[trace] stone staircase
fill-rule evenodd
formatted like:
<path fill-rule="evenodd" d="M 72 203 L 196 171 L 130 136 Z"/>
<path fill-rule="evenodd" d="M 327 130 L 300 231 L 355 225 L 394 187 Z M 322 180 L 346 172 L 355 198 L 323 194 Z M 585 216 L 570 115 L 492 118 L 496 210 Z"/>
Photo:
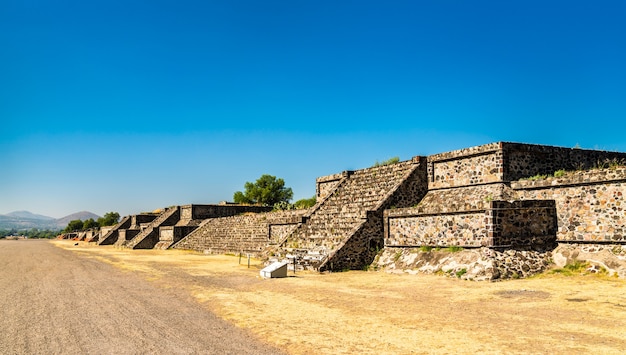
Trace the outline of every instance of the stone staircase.
<path fill-rule="evenodd" d="M 302 222 L 304 215 L 310 210 L 291 210 L 287 211 L 277 211 L 257 213 L 249 212 L 232 216 L 227 216 L 207 219 L 196 226 L 189 223 L 185 226 L 175 226 L 173 231 L 163 230 L 158 247 L 165 247 L 170 246 L 177 249 L 193 250 L 210 253 L 244 253 L 256 256 L 263 256 L 267 250 L 268 245 L 274 244 L 288 235 Z M 181 228 L 187 228 L 191 232 L 185 234 L 186 230 L 176 231 Z M 192 227 L 196 229 L 191 231 Z"/>
<path fill-rule="evenodd" d="M 159 227 L 164 226 L 174 226 L 180 219 L 180 206 L 175 206 L 167 209 L 161 213 L 158 217 L 148 224 L 148 226 L 132 239 L 125 244 L 125 247 L 132 249 L 152 249 L 159 241 Z"/>
<path fill-rule="evenodd" d="M 290 259 L 302 268 L 322 270 L 329 269 L 358 268 L 370 263 L 373 258 L 370 251 L 383 248 L 383 236 L 382 213 L 385 208 L 413 206 L 423 197 L 427 190 L 426 169 L 423 158 L 416 157 L 412 160 L 389 165 L 381 166 L 344 173 L 344 177 L 327 197 L 317 205 L 296 230 L 280 242 L 276 254 Z"/>
<path fill-rule="evenodd" d="M 268 222 L 260 223 L 260 218 L 257 214 L 249 215 L 244 214 L 235 216 L 215 218 L 205 220 L 199 227 L 185 238 L 172 246 L 172 248 L 192 250 L 203 250 L 210 253 L 245 253 L 257 255 L 264 250 L 268 242 Z"/>
<path fill-rule="evenodd" d="M 131 216 L 126 216 L 108 232 L 97 241 L 98 245 L 111 245 L 117 242 L 119 234 L 119 230 L 129 228 L 131 225 Z"/>

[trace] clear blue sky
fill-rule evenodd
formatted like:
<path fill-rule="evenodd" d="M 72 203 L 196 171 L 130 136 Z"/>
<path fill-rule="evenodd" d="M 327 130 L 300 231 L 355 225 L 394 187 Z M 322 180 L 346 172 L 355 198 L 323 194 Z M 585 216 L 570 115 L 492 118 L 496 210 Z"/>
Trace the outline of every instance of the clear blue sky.
<path fill-rule="evenodd" d="M 176 204 L 211 203 L 232 199 L 233 193 L 265 173 L 283 178 L 294 191 L 294 200 L 314 195 L 315 177 L 370 166 L 375 162 L 399 155 L 402 160 L 497 141 L 510 141 L 626 151 L 626 1 L 330 1 L 157 1 L 123 1 L 5 0 L 0 3 L 0 214 L 22 209 L 58 218 L 83 209 L 102 215 L 110 210 L 125 215 Z"/>

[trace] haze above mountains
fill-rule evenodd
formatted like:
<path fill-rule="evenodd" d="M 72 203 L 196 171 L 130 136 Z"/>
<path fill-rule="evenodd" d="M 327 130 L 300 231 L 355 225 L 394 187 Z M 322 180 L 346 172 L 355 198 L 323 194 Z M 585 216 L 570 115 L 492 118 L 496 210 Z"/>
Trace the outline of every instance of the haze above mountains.
<path fill-rule="evenodd" d="M 79 219 L 84 221 L 90 218 L 96 220 L 101 217 L 89 211 L 80 211 L 61 218 L 56 218 L 32 213 L 28 211 L 15 211 L 4 215 L 0 214 L 0 229 L 9 229 L 26 230 L 34 228 L 41 229 L 49 229 L 51 230 L 62 229 L 66 227 L 70 221 Z"/>

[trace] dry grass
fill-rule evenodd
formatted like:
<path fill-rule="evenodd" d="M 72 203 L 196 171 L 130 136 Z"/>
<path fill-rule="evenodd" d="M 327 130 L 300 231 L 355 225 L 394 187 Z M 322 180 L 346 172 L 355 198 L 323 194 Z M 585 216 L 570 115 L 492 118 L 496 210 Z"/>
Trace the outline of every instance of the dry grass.
<path fill-rule="evenodd" d="M 512 353 L 567 353 L 622 354 L 626 348 L 626 294 L 624 281 L 601 276 L 576 276 L 548 275 L 528 279 L 494 283 L 464 281 L 432 275 L 394 275 L 374 272 L 354 271 L 344 273 L 324 274 L 305 272 L 283 279 L 262 280 L 257 276 L 261 265 L 258 260 L 252 260 L 252 267 L 248 270 L 246 258 L 239 264 L 236 256 L 209 255 L 173 250 L 162 251 L 152 250 L 134 251 L 57 241 L 57 245 L 74 251 L 84 257 L 94 258 L 111 264 L 127 272 L 137 272 L 162 287 L 176 287 L 184 289 L 211 311 L 241 327 L 249 329 L 267 342 L 277 345 L 292 354 L 354 354 L 485 353 L 489 354 Z"/>

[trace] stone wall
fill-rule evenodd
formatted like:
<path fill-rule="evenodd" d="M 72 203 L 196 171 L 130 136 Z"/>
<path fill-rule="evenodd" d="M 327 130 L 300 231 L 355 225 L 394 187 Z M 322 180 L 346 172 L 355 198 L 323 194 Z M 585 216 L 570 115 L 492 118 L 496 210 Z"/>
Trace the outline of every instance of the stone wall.
<path fill-rule="evenodd" d="M 504 181 L 513 181 L 537 175 L 552 175 L 559 170 L 573 171 L 578 170 L 588 170 L 606 164 L 610 161 L 617 162 L 626 162 L 626 153 L 570 148 L 525 144 L 501 142 L 503 152 L 504 162 Z"/>
<path fill-rule="evenodd" d="M 316 196 L 318 201 L 325 198 L 331 194 L 341 182 L 341 181 L 347 177 L 350 172 L 346 171 L 342 173 L 336 174 L 319 177 L 316 180 Z"/>
<path fill-rule="evenodd" d="M 117 241 L 114 243 L 117 245 L 123 245 L 126 241 L 130 241 L 131 240 L 140 233 L 140 229 L 121 229 L 117 232 L 119 233 Z"/>
<path fill-rule="evenodd" d="M 525 201 L 484 201 L 476 205 L 470 204 L 462 206 L 471 208 L 425 213 L 418 207 L 385 211 L 384 217 L 385 235 L 385 247 L 418 247 L 422 246 L 439 247 L 459 246 L 464 248 L 493 247 L 544 249 L 549 245 L 554 246 L 557 224 L 556 209 L 554 201 L 542 201 L 529 200 Z"/>
<path fill-rule="evenodd" d="M 547 250 L 556 247 L 557 215 L 555 200 L 524 200 L 522 201 L 491 201 L 491 207 L 486 211 L 489 236 L 492 241 L 491 246 L 501 248 Z"/>
<path fill-rule="evenodd" d="M 214 218 L 238 215 L 238 214 L 249 212 L 255 213 L 266 212 L 272 211 L 272 207 L 251 205 L 227 204 L 213 204 L 203 205 L 192 204 L 181 206 L 181 221 L 198 220 L 202 220 L 210 218 Z"/>
<path fill-rule="evenodd" d="M 487 184 L 429 191 L 421 201 L 415 206 L 407 208 L 397 208 L 386 210 L 384 214 L 384 235 L 386 246 L 453 246 L 476 247 L 491 245 L 493 241 L 488 232 L 489 216 L 487 212 L 491 207 L 491 203 L 494 199 L 507 200 L 511 197 L 510 189 L 504 184 Z"/>
<path fill-rule="evenodd" d="M 198 226 L 164 226 L 159 228 L 159 239 L 158 243 L 154 247 L 154 249 L 167 249 L 174 244 L 181 240 L 188 235 L 198 228 Z"/>
<path fill-rule="evenodd" d="M 502 149 L 500 143 L 493 143 L 491 144 L 428 156 L 428 163 L 429 189 L 447 188 L 503 181 L 504 171 L 504 162 Z"/>
<path fill-rule="evenodd" d="M 511 183 L 511 187 L 524 199 L 539 199 L 555 201 L 558 219 L 557 241 L 562 242 L 589 242 L 622 243 L 626 242 L 626 168 L 622 167 L 617 169 L 609 169 L 569 172 L 564 176 L 559 178 L 551 177 L 543 180 L 533 181 L 524 180 Z"/>
<path fill-rule="evenodd" d="M 387 219 L 388 236 L 385 240 L 386 246 L 437 246 L 441 247 L 452 246 L 472 247 L 491 246 L 492 240 L 488 233 L 488 217 L 485 210 L 480 211 L 431 215 L 397 216 Z"/>
<path fill-rule="evenodd" d="M 588 169 L 610 162 L 626 162 L 626 153 L 547 146 L 504 142 L 499 142 L 428 156 L 429 190 L 498 182 L 507 182 L 537 175 L 550 175 L 559 170 L 577 170 Z"/>
<path fill-rule="evenodd" d="M 144 214 L 132 215 L 131 218 L 131 226 L 127 229 L 142 229 L 141 226 L 143 224 L 149 223 L 156 219 L 159 215 L 160 214 L 154 213 L 146 213 Z"/>

